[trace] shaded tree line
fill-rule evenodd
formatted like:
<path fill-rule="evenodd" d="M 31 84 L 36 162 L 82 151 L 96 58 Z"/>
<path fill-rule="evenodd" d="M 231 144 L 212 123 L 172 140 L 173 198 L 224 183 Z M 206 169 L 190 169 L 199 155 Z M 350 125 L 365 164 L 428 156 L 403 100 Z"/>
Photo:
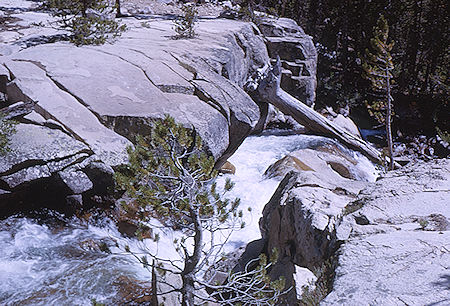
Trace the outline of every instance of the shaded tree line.
<path fill-rule="evenodd" d="M 294 18 L 316 42 L 319 52 L 317 104 L 321 105 L 344 106 L 348 105 L 352 108 L 363 105 L 365 101 L 378 98 L 368 93 L 369 82 L 360 76 L 363 72 L 362 65 L 366 49 L 370 47 L 370 37 L 380 15 L 384 15 L 390 26 L 390 36 L 395 42 L 392 52 L 393 61 L 397 64 L 394 74 L 393 94 L 400 105 L 412 116 L 417 116 L 440 125 L 441 129 L 448 130 L 448 122 L 442 114 L 449 111 L 447 97 L 449 93 L 448 70 L 450 53 L 449 34 L 449 2 L 444 0 L 378 0 L 374 1 L 358 0 L 344 0 L 340 1 L 326 0 L 262 0 L 257 3 L 262 7 L 274 9 L 280 17 Z"/>

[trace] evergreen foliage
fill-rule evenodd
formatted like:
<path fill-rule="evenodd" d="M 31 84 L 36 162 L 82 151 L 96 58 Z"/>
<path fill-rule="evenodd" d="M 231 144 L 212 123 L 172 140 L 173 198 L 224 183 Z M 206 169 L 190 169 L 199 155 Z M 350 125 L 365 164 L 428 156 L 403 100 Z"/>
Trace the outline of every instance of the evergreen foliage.
<path fill-rule="evenodd" d="M 15 124 L 13 121 L 4 119 L 2 115 L 0 113 L 0 155 L 3 155 L 7 153 L 10 149 L 8 145 L 10 138 L 10 137 L 15 131 Z"/>
<path fill-rule="evenodd" d="M 183 237 L 172 241 L 181 260 L 173 261 L 159 257 L 147 250 L 145 256 L 136 256 L 125 245 L 125 251 L 131 253 L 147 268 L 151 267 L 150 261 L 156 260 L 157 268 L 163 275 L 167 272 L 179 275 L 182 280 L 182 286 L 172 288 L 182 296 L 182 305 L 194 305 L 194 299 L 215 300 L 210 297 L 197 295 L 198 288 L 213 288 L 198 276 L 206 266 L 219 260 L 225 242 L 216 242 L 214 234 L 220 231 L 229 231 L 243 227 L 242 213 L 239 209 L 240 199 L 229 200 L 223 196 L 232 189 L 233 183 L 228 179 L 221 190 L 214 180 L 217 174 L 214 168 L 214 159 L 202 152 L 202 141 L 195 131 L 176 124 L 173 118 L 168 116 L 162 120 L 155 122 L 150 136 L 138 137 L 135 147 L 128 150 L 130 163 L 116 171 L 116 179 L 119 190 L 126 191 L 131 201 L 122 205 L 128 217 L 133 219 L 141 225 L 137 235 L 141 240 L 144 236 L 143 230 L 151 220 L 155 218 L 161 221 L 165 227 L 170 227 L 181 232 Z M 274 292 L 270 299 L 274 300 L 281 294 L 274 282 L 275 288 L 264 286 L 264 291 L 254 291 L 260 294 L 264 292 Z M 238 288 L 232 289 L 230 285 L 213 287 L 216 292 L 226 289 L 237 293 Z M 260 274 L 247 270 L 243 275 L 255 280 Z M 244 287 L 254 283 L 233 283 Z M 158 236 L 154 235 L 154 241 L 160 240 Z M 270 265 L 263 261 L 265 267 Z M 147 260 L 148 255 L 153 260 Z"/>
<path fill-rule="evenodd" d="M 396 64 L 396 85 L 392 94 L 398 102 L 408 103 L 407 107 L 414 111 L 415 121 L 426 133 L 432 126 L 432 114 L 440 109 L 448 110 L 448 97 L 450 93 L 448 78 L 448 68 L 450 64 L 450 32 L 448 28 L 449 20 L 450 2 L 445 0 L 381 0 L 377 1 L 357 0 L 352 1 L 316 0 L 262 0 L 259 2 L 269 9 L 275 8 L 279 16 L 292 18 L 313 37 L 319 52 L 317 102 L 319 106 L 343 106 L 348 105 L 353 108 L 363 109 L 363 101 L 367 98 L 365 94 L 366 82 L 361 76 L 361 61 L 364 56 L 366 48 L 370 47 L 368 38 L 377 22 L 380 12 L 384 15 L 390 26 L 391 37 L 395 37 L 395 45 L 391 53 Z M 444 118 L 439 117 L 436 123 L 443 131 L 449 128 Z M 412 131 L 405 130 L 402 132 L 411 133 Z"/>
<path fill-rule="evenodd" d="M 193 38 L 195 35 L 195 24 L 198 19 L 198 11 L 193 3 L 187 3 L 182 6 L 183 15 L 174 20 L 174 29 L 177 33 L 179 38 Z"/>
<path fill-rule="evenodd" d="M 217 186 L 213 181 L 217 174 L 214 168 L 214 159 L 203 152 L 201 140 L 194 130 L 187 129 L 181 125 L 175 123 L 173 118 L 167 116 L 164 120 L 156 122 L 150 136 L 138 136 L 135 148 L 129 148 L 130 163 L 117 173 L 116 178 L 119 187 L 127 192 L 134 199 L 132 211 L 137 209 L 140 221 L 155 217 L 162 219 L 169 226 L 184 229 L 191 229 L 192 213 L 199 213 L 198 217 L 208 218 L 213 215 L 219 220 L 224 222 L 232 215 L 238 215 L 239 199 L 232 203 L 228 200 L 222 200 L 217 190 Z M 234 185 L 228 180 L 224 190 L 229 191 Z M 131 210 L 126 205 L 125 210 Z"/>
<path fill-rule="evenodd" d="M 108 0 L 45 0 L 42 5 L 43 9 L 50 10 L 51 14 L 58 19 L 57 24 L 58 28 L 69 31 L 71 35 L 70 40 L 76 45 L 96 44 L 95 45 L 103 44 L 108 40 L 119 36 L 126 29 L 126 25 L 120 25 L 112 16 L 115 7 L 110 6 Z"/>
<path fill-rule="evenodd" d="M 363 64 L 364 74 L 367 79 L 370 80 L 372 87 L 376 94 L 380 94 L 370 103 L 366 103 L 370 114 L 375 117 L 377 121 L 385 124 L 388 143 L 388 147 L 390 162 L 389 167 L 392 171 L 394 167 L 393 158 L 393 148 L 391 127 L 392 107 L 393 99 L 391 93 L 392 79 L 393 77 L 392 72 L 394 65 L 392 61 L 392 57 L 390 53 L 393 47 L 393 42 L 388 43 L 389 33 L 389 27 L 387 22 L 383 15 L 381 15 L 373 32 L 374 37 L 370 39 L 371 50 L 366 49 L 366 59 Z"/>

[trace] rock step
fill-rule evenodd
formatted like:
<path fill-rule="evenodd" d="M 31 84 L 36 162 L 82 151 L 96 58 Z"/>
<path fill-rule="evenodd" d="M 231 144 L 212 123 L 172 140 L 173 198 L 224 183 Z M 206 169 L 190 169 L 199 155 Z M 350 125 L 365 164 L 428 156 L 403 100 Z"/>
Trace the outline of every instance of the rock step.
<path fill-rule="evenodd" d="M 101 124 L 97 117 L 86 107 L 81 104 L 77 99 L 67 92 L 59 88 L 46 74 L 46 72 L 35 63 L 24 61 L 8 61 L 5 65 L 11 72 L 15 79 L 7 85 L 7 92 L 10 102 L 25 101 L 31 101 L 36 102 L 35 110 L 40 114 L 47 119 L 53 119 L 59 122 L 78 139 L 89 145 L 90 149 L 102 160 L 110 166 L 115 166 L 127 162 L 127 158 L 126 147 L 132 144 L 127 139 L 115 133 Z"/>

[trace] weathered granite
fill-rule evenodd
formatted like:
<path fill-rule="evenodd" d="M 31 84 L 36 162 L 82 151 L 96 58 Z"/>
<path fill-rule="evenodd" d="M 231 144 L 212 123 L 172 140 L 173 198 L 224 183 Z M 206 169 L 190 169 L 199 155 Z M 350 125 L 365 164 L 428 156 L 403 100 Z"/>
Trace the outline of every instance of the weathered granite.
<path fill-rule="evenodd" d="M 282 72 L 281 87 L 296 98 L 309 106 L 314 107 L 317 83 L 316 74 L 318 54 L 311 37 L 305 34 L 304 30 L 293 20 L 285 18 L 273 19 L 275 18 L 264 18 L 259 26 L 266 40 L 269 56 L 274 60 L 278 55 L 281 60 L 283 69 Z"/>
<path fill-rule="evenodd" d="M 72 213 L 74 208 L 79 208 L 83 205 L 82 196 L 103 196 L 108 194 L 107 189 L 114 185 L 112 180 L 107 180 L 108 175 L 107 166 L 97 158 L 87 145 L 75 139 L 58 129 L 52 129 L 44 126 L 32 124 L 17 124 L 16 131 L 11 137 L 9 145 L 10 151 L 5 155 L 0 155 L 0 187 L 2 191 L 0 195 L 0 216 L 5 216 L 16 212 L 43 207 L 53 208 L 65 212 Z M 96 172 L 96 178 L 92 174 L 92 168 L 99 168 L 98 164 L 104 165 L 102 170 Z M 99 182 L 107 181 L 102 188 L 98 188 Z M 78 205 L 71 205 L 78 201 Z M 64 206 L 64 202 L 70 206 Z M 96 180 L 95 185 L 92 179 Z"/>
<path fill-rule="evenodd" d="M 340 182 L 344 179 L 358 180 L 363 181 L 369 181 L 373 179 L 373 173 L 367 173 L 365 167 L 358 163 L 355 157 L 351 155 L 348 151 L 339 145 L 332 143 L 328 143 L 318 146 L 313 149 L 303 149 L 292 152 L 269 167 L 265 172 L 265 176 L 269 178 L 276 177 L 284 177 L 290 170 L 305 171 L 313 171 L 321 175 L 324 179 L 324 181 L 331 182 L 335 181 Z"/>
<path fill-rule="evenodd" d="M 338 265 L 333 290 L 320 305 L 446 305 L 450 303 L 449 273 L 450 269 L 450 212 L 449 208 L 450 198 L 450 159 L 444 159 L 411 165 L 403 169 L 387 173 L 383 178 L 365 188 L 358 197 L 358 206 L 353 206 L 352 211 L 363 205 L 362 208 L 346 215 L 338 228 L 344 228 L 343 232 L 347 233 L 347 239 L 339 251 Z"/>
<path fill-rule="evenodd" d="M 132 140 L 135 134 L 148 132 L 151 121 L 169 114 L 179 122 L 196 128 L 204 140 L 206 146 L 216 159 L 223 155 L 232 153 L 255 126 L 259 118 L 259 108 L 241 88 L 250 73 L 268 61 L 267 52 L 262 38 L 255 34 L 251 24 L 228 20 L 202 20 L 197 27 L 198 36 L 190 40 L 171 39 L 173 33 L 171 20 L 149 20 L 144 28 L 141 21 L 131 19 L 126 21 L 129 29 L 114 45 L 75 47 L 67 43 L 38 45 L 10 55 L 6 64 L 16 78 L 11 86 L 11 96 L 18 96 L 14 92 L 33 85 L 25 84 L 23 79 L 37 77 L 51 84 L 46 86 L 57 87 L 59 95 L 70 96 L 96 116 L 101 123 Z M 53 99 L 36 95 L 37 88 L 27 91 L 29 97 L 33 91 L 33 100 L 39 100 L 39 105 Z M 27 73 L 20 66 L 32 63 L 36 66 Z M 86 140 L 92 136 L 84 137 L 75 132 L 77 136 Z M 61 122 L 59 113 L 54 119 Z M 109 147 L 101 145 L 99 149 Z"/>
<path fill-rule="evenodd" d="M 344 212 L 345 207 L 355 199 L 357 193 L 363 188 L 366 183 L 357 181 L 347 180 L 343 178 L 340 180 L 336 177 L 328 178 L 324 175 L 311 171 L 291 171 L 284 178 L 271 199 L 266 205 L 259 223 L 263 239 L 267 241 L 268 249 L 277 248 L 280 252 L 280 256 L 291 258 L 292 262 L 299 266 L 312 270 L 326 260 L 333 252 L 336 245 L 336 226 Z"/>
<path fill-rule="evenodd" d="M 448 205 L 450 198 L 450 160 L 446 159 L 416 164 L 400 170 L 389 172 L 376 182 L 364 183 L 320 174 L 310 170 L 298 169 L 288 173 L 265 208 L 259 224 L 268 249 L 278 247 L 281 257 L 287 257 L 295 264 L 312 270 L 330 261 L 337 253 L 337 266 L 333 290 L 321 304 L 329 305 L 446 305 L 450 300 L 448 282 L 450 255 L 449 248 L 450 212 Z"/>

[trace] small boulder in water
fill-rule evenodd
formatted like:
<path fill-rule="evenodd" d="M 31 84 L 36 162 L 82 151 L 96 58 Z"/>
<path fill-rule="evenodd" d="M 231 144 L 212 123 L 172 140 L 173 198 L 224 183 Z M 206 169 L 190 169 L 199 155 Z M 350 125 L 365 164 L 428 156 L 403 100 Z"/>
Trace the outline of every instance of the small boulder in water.
<path fill-rule="evenodd" d="M 264 175 L 266 178 L 283 177 L 291 170 L 304 171 L 314 171 L 313 169 L 303 162 L 296 157 L 291 155 L 287 155 L 273 164 L 265 171 Z"/>
<path fill-rule="evenodd" d="M 226 161 L 223 166 L 219 169 L 219 173 L 226 174 L 235 174 L 236 170 L 236 168 L 231 162 L 227 161 Z"/>

